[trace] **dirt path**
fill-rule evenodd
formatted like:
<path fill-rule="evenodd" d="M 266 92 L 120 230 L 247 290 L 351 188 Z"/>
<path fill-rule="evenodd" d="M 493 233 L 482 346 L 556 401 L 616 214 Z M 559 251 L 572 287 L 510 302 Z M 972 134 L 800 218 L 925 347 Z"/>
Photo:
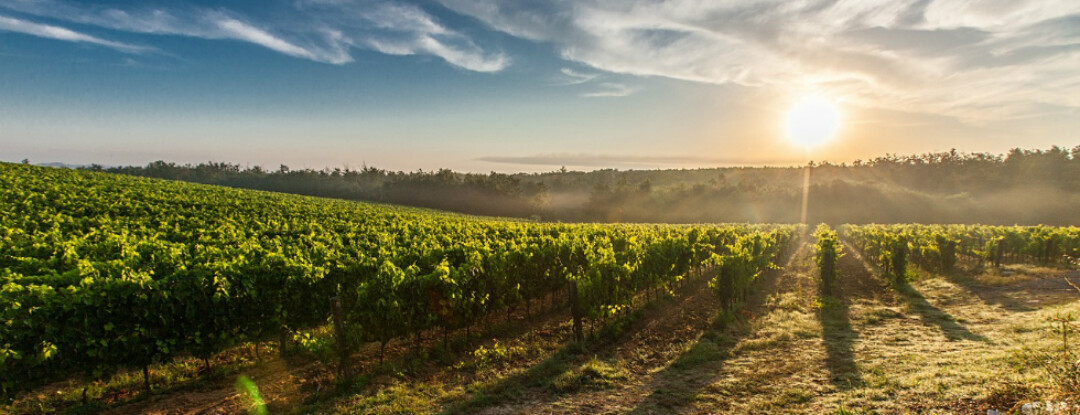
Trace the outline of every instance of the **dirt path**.
<path fill-rule="evenodd" d="M 1010 403 L 1025 398 L 1008 389 L 1017 384 L 1036 385 L 1044 380 L 1040 371 L 1032 369 L 1017 370 L 1018 360 L 1025 359 L 1025 351 L 1051 346 L 1052 340 L 1045 318 L 1061 309 L 1077 309 L 1077 296 L 1062 289 L 1068 286 L 1057 272 L 1052 278 L 1017 277 L 1016 281 L 994 286 L 979 284 L 974 277 L 938 276 L 923 272 L 917 281 L 890 287 L 862 257 L 846 248 L 840 262 L 842 292 L 834 323 L 824 320 L 824 333 L 833 363 L 828 366 L 850 375 L 851 386 L 822 397 L 814 406 L 826 410 L 840 406 L 854 409 L 884 412 L 939 413 L 986 413 L 986 409 L 1008 409 Z"/>
<path fill-rule="evenodd" d="M 762 279 L 755 295 L 748 303 L 749 322 L 722 328 L 705 326 L 692 345 L 664 359 L 639 381 L 628 381 L 624 388 L 565 397 L 549 407 L 532 408 L 552 413 L 769 413 L 833 413 L 840 408 L 885 413 L 986 413 L 987 409 L 1004 409 L 1037 395 L 1017 396 L 1013 385 L 1034 385 L 1043 380 L 1036 369 L 1017 374 L 1016 360 L 1028 348 L 1054 349 L 1053 337 L 1044 319 L 1060 310 L 1078 310 L 1077 296 L 1057 273 L 1053 278 L 1017 278 L 1016 282 L 994 287 L 962 284 L 954 278 L 936 276 L 893 288 L 856 253 L 847 248 L 840 260 L 840 275 L 831 296 L 821 294 L 812 248 L 806 244 L 780 271 Z M 1010 303 L 1025 303 L 1026 309 L 1005 307 Z"/>
<path fill-rule="evenodd" d="M 582 346 L 570 346 L 568 315 L 561 309 L 528 319 L 518 315 L 480 340 L 458 345 L 459 354 L 429 353 L 421 358 L 411 355 L 411 343 L 393 343 L 388 349 L 389 366 L 371 373 L 378 357 L 373 346 L 359 352 L 356 357 L 365 376 L 348 391 L 334 391 L 332 369 L 319 363 L 272 359 L 261 365 L 239 371 L 256 381 L 272 413 L 401 413 L 488 414 L 835 413 L 838 408 L 883 413 L 986 413 L 987 409 L 1006 409 L 1019 402 L 1051 395 L 1036 387 L 1016 390 L 1015 385 L 1040 385 L 1042 372 L 1015 370 L 1026 350 L 1056 350 L 1060 337 L 1049 330 L 1046 318 L 1061 313 L 1080 313 L 1080 295 L 1061 276 L 1080 280 L 1076 273 L 1027 275 L 986 285 L 976 276 L 931 276 L 896 288 L 889 285 L 856 253 L 847 248 L 840 260 L 838 282 L 831 295 L 821 295 L 812 246 L 805 240 L 780 269 L 762 274 L 738 318 L 719 318 L 719 308 L 703 279 L 686 286 L 678 298 L 657 300 L 603 336 Z M 162 395 L 113 409 L 106 413 L 215 414 L 244 412 L 245 403 L 234 387 L 235 373 L 199 388 Z M 431 333 L 422 344 L 431 348 L 442 340 Z"/>
<path fill-rule="evenodd" d="M 725 368 L 738 353 L 734 350 L 747 339 L 746 324 L 753 325 L 772 310 L 780 306 L 777 293 L 798 292 L 813 288 L 811 284 L 790 277 L 791 270 L 804 270 L 810 248 L 803 243 L 781 269 L 764 273 L 757 283 L 740 318 L 745 321 L 741 323 L 717 319 L 720 310 L 709 290 L 700 289 L 681 302 L 665 305 L 648 316 L 641 326 L 632 329 L 610 344 L 600 344 L 590 356 L 622 371 L 623 377 L 617 384 L 571 391 L 558 391 L 542 384 L 531 389 L 537 394 L 525 393 L 528 398 L 490 408 L 487 413 L 599 414 L 610 413 L 669 413 L 675 411 L 700 412 L 709 410 L 700 407 L 699 397 L 715 394 L 712 388 L 726 376 Z M 575 365 L 591 365 L 594 360 L 572 361 L 563 368 L 569 372 L 576 370 Z M 798 364 L 789 360 L 781 364 L 789 366 Z M 768 335 L 757 340 L 768 342 Z"/>
<path fill-rule="evenodd" d="M 640 395 L 633 387 L 664 363 L 697 344 L 698 337 L 712 326 L 719 307 L 703 278 L 696 278 L 684 286 L 677 297 L 659 299 L 626 318 L 622 324 L 609 325 L 607 334 L 582 345 L 570 344 L 567 320 L 499 340 L 509 348 L 521 347 L 531 351 L 527 355 L 488 367 L 474 367 L 463 361 L 444 368 L 429 378 L 410 377 L 402 379 L 407 385 L 385 383 L 360 394 L 313 408 L 312 412 L 391 413 L 416 412 L 486 414 L 528 413 L 602 413 L 619 412 Z M 403 407 L 394 402 L 409 402 Z"/>
<path fill-rule="evenodd" d="M 308 394 L 327 387 L 332 380 L 331 369 L 318 362 L 293 362 L 278 358 L 272 358 L 259 365 L 232 375 L 222 376 L 216 381 L 191 391 L 159 395 L 108 410 L 102 414 L 114 415 L 138 413 L 143 414 L 228 414 L 246 412 L 248 403 L 240 394 L 234 380 L 243 374 L 257 384 L 263 397 L 271 408 L 279 410 L 299 405 L 301 400 Z"/>
<path fill-rule="evenodd" d="M 335 368 L 316 359 L 292 358 L 284 359 L 271 354 L 260 364 L 250 366 L 189 389 L 172 393 L 157 394 L 106 410 L 102 414 L 229 414 L 246 412 L 251 402 L 237 389 L 236 381 L 241 376 L 245 376 L 255 383 L 270 413 L 294 412 L 310 403 L 328 399 L 332 401 L 342 392 L 335 390 Z M 522 337 L 544 338 L 548 340 L 532 342 L 554 348 L 553 343 L 568 338 L 564 324 L 568 314 L 558 306 L 544 308 L 534 305 L 533 314 L 527 318 L 522 309 L 511 315 L 511 321 L 502 320 L 501 316 L 493 318 L 492 331 L 484 333 L 483 341 L 475 337 L 467 345 L 461 330 L 450 334 L 452 348 L 468 359 L 468 352 L 478 346 L 491 345 L 495 339 L 504 340 Z M 416 358 L 413 340 L 390 342 L 386 348 L 385 360 L 396 372 L 405 374 L 417 381 L 431 381 L 445 375 L 446 359 L 457 359 L 440 349 L 438 358 L 433 357 L 430 351 L 442 345 L 443 339 L 440 333 L 426 333 L 420 345 L 430 353 L 424 358 Z M 371 377 L 367 390 L 376 389 L 382 385 L 395 383 L 401 379 L 371 372 L 380 369 L 380 353 L 377 344 L 368 344 L 351 356 L 359 377 Z M 475 327 L 473 337 L 478 334 Z"/>
<path fill-rule="evenodd" d="M 491 414 L 502 413 L 606 413 L 619 412 L 641 396 L 641 379 L 646 379 L 657 369 L 657 364 L 696 346 L 702 333 L 713 325 L 719 307 L 703 279 L 689 288 L 686 297 L 662 301 L 648 308 L 612 340 L 600 341 L 586 345 L 587 349 L 561 358 L 556 369 L 548 372 L 546 376 L 531 376 L 527 385 L 515 392 L 516 397 L 502 402 L 478 412 Z M 610 373 L 599 373 L 601 377 L 584 379 L 579 385 L 567 387 L 561 385 L 562 378 L 587 375 L 599 369 Z"/>
<path fill-rule="evenodd" d="M 707 380 L 683 407 L 639 410 L 638 413 L 662 413 L 674 408 L 683 413 L 757 413 L 804 412 L 807 404 L 813 397 L 827 392 L 830 386 L 829 373 L 822 363 L 827 357 L 821 341 L 822 331 L 815 309 L 818 293 L 812 247 L 806 242 L 776 276 L 775 280 L 761 285 L 754 301 L 746 305 L 752 317 L 746 324 L 733 327 L 727 332 L 728 350 L 725 360 L 702 366 L 669 370 L 671 379 L 679 383 L 684 379 L 704 376 Z"/>

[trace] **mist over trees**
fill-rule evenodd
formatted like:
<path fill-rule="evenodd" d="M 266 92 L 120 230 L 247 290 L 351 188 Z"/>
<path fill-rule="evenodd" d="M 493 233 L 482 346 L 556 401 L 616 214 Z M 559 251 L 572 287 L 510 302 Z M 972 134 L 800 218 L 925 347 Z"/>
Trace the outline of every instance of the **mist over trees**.
<path fill-rule="evenodd" d="M 809 222 L 848 223 L 959 223 L 1080 225 L 1080 145 L 1070 150 L 1056 146 L 1046 150 L 1015 149 L 1005 154 L 946 152 L 915 155 L 889 155 L 849 164 L 813 163 L 804 167 L 742 167 L 705 169 L 557 171 L 543 173 L 491 174 L 458 173 L 449 170 L 401 172 L 365 166 L 361 168 L 291 169 L 283 164 L 276 169 L 217 162 L 185 165 L 157 161 L 141 167 L 89 168 L 97 171 L 307 195 L 418 206 L 465 213 L 566 221 L 691 223 L 698 222 L 799 222 L 806 172 L 810 172 L 808 215 Z"/>

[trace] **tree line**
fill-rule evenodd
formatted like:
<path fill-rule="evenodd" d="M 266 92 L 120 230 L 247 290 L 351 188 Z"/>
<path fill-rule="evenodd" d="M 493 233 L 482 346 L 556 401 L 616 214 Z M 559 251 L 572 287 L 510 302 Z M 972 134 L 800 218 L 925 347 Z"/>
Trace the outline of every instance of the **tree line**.
<path fill-rule="evenodd" d="M 808 221 L 832 223 L 959 223 L 1071 225 L 1080 221 L 1071 208 L 1080 204 L 1080 145 L 1071 149 L 1055 146 L 1045 150 L 1014 149 L 1005 154 L 949 152 L 885 156 L 848 163 L 813 162 L 799 167 L 742 167 L 656 170 L 627 170 L 607 169 L 585 172 L 562 169 L 546 173 L 490 174 L 462 173 L 449 170 L 402 172 L 366 166 L 359 168 L 292 169 L 284 164 L 275 169 L 219 162 L 182 165 L 158 160 L 145 166 L 110 167 L 92 166 L 88 169 L 124 174 L 316 196 L 400 204 L 473 214 L 507 216 L 561 221 L 694 223 L 699 222 L 799 222 L 805 173 L 810 172 Z"/>

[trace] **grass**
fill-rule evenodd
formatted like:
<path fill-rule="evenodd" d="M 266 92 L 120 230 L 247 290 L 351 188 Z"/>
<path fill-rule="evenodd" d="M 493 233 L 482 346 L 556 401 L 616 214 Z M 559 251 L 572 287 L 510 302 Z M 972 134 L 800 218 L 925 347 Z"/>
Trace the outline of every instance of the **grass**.
<path fill-rule="evenodd" d="M 973 281 L 989 286 L 1005 286 L 1036 279 L 1054 278 L 1061 273 L 1061 269 L 1043 266 L 1026 264 L 1007 264 L 999 268 L 990 267 L 974 273 L 970 277 Z"/>
<path fill-rule="evenodd" d="M 840 290 L 822 296 L 809 252 L 802 249 L 781 272 L 764 276 L 742 312 L 721 314 L 706 290 L 663 301 L 597 330 L 597 336 L 582 344 L 569 342 L 569 321 L 562 315 L 511 324 L 481 340 L 459 341 L 448 351 L 436 345 L 415 356 L 405 348 L 382 365 L 361 361 L 362 373 L 353 383 L 335 386 L 317 379 L 334 370 L 315 361 L 301 371 L 296 365 L 274 368 L 274 359 L 257 367 L 242 349 L 214 361 L 215 376 L 200 376 L 201 362 L 191 360 L 154 368 L 155 395 L 140 393 L 141 373 L 124 373 L 89 388 L 90 399 L 106 397 L 99 405 L 79 406 L 81 383 L 61 383 L 23 397 L 17 404 L 0 410 L 15 413 L 86 413 L 115 409 L 117 413 L 138 411 L 142 402 L 211 391 L 220 385 L 235 397 L 235 375 L 257 373 L 251 380 L 272 413 L 456 414 L 461 413 L 815 413 L 838 414 L 901 413 L 986 413 L 987 409 L 1009 410 L 1027 402 L 1071 400 L 1077 396 L 1054 381 L 1046 356 L 1060 356 L 1061 336 L 1051 319 L 1061 315 L 1080 315 L 1080 293 L 1063 289 L 1057 272 L 1037 267 L 1007 267 L 1012 274 L 937 275 L 920 270 L 912 281 L 893 290 L 851 252 L 841 258 Z M 310 354 L 319 354 L 324 344 L 313 337 L 306 342 Z"/>
<path fill-rule="evenodd" d="M 202 388 L 239 371 L 253 367 L 256 362 L 252 345 L 244 345 L 210 359 L 211 369 L 208 374 L 201 359 L 183 358 L 170 362 L 152 365 L 149 372 L 151 391 L 145 391 L 142 371 L 122 371 L 103 380 L 86 382 L 76 379 L 53 383 L 38 390 L 15 397 L 6 407 L 0 407 L 0 413 L 7 411 L 14 413 L 68 413 L 72 414 L 95 413 L 109 408 L 143 401 L 159 395 L 184 393 Z M 276 348 L 263 345 L 261 353 L 265 356 L 276 354 Z M 86 398 L 84 404 L 83 395 L 84 389 Z"/>
<path fill-rule="evenodd" d="M 768 406 L 781 409 L 803 404 L 809 402 L 813 399 L 814 395 L 812 392 L 803 389 L 795 388 L 790 388 L 784 390 L 770 402 Z"/>
<path fill-rule="evenodd" d="M 723 344 L 723 339 L 718 339 L 714 333 L 712 336 L 705 337 L 705 336 L 682 353 L 676 360 L 671 363 L 669 367 L 678 370 L 686 370 L 695 368 L 703 364 L 711 362 L 719 361 L 726 357 L 727 353 Z"/>
<path fill-rule="evenodd" d="M 572 392 L 584 389 L 610 389 L 629 378 L 629 373 L 616 362 L 602 361 L 595 357 L 578 368 L 573 368 L 564 372 L 551 381 L 551 388 L 558 393 Z"/>
<path fill-rule="evenodd" d="M 1080 311 L 1080 305 L 1072 299 L 1049 299 L 1031 311 L 1011 311 L 970 294 L 969 289 L 942 276 L 925 275 L 894 293 L 882 283 L 861 292 L 840 292 L 834 297 L 819 295 L 812 267 L 795 263 L 758 304 L 748 304 L 750 317 L 737 319 L 733 325 L 701 325 L 693 339 L 649 356 L 643 351 L 637 352 L 651 369 L 629 370 L 635 354 L 627 353 L 628 358 L 593 358 L 580 354 L 542 361 L 515 381 L 493 381 L 506 387 L 487 390 L 453 413 L 493 411 L 490 413 L 542 411 L 556 413 L 624 412 L 635 413 L 687 412 L 692 413 L 934 413 L 979 412 L 991 407 L 1005 408 L 1013 403 L 1059 398 L 1043 372 L 1037 370 L 1024 350 L 1053 350 L 1059 343 L 1046 319 L 1060 312 Z M 868 270 L 858 278 L 879 278 Z M 450 393 L 444 400 L 459 399 Z M 730 317 L 714 319 L 731 323 Z"/>
<path fill-rule="evenodd" d="M 898 288 L 891 301 L 857 300 L 851 304 L 852 329 L 861 335 L 855 347 L 857 359 L 866 384 L 837 394 L 834 398 L 847 409 L 886 412 L 912 410 L 946 413 L 979 405 L 1004 409 L 1002 396 L 1010 396 L 1013 401 L 1054 398 L 1044 376 L 1025 356 L 1027 350 L 1052 350 L 1055 343 L 1047 318 L 1057 313 L 1080 310 L 1076 293 L 1059 292 L 1026 311 L 1010 310 L 971 292 L 974 287 L 957 284 L 953 278 L 925 274 L 910 284 Z M 1027 290 L 1017 287 L 1014 291 L 1001 291 L 1000 296 L 1027 296 Z M 1040 278 L 1018 278 L 1016 284 Z"/>

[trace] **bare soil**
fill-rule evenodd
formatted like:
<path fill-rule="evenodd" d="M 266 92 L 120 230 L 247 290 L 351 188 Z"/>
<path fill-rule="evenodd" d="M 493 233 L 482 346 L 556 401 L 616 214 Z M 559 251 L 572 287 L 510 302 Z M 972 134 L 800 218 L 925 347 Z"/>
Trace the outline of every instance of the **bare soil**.
<path fill-rule="evenodd" d="M 1007 410 L 1028 401 L 1060 399 L 1042 372 L 1023 365 L 1031 351 L 1052 351 L 1061 344 L 1048 321 L 1051 316 L 1080 312 L 1080 294 L 1065 278 L 1080 286 L 1080 273 L 1042 270 L 1004 277 L 995 274 L 992 284 L 978 275 L 923 275 L 909 284 L 890 285 L 860 256 L 846 247 L 840 260 L 838 282 L 828 294 L 820 287 L 811 245 L 804 241 L 779 269 L 762 274 L 740 312 L 723 314 L 703 278 L 687 284 L 675 298 L 663 298 L 594 330 L 598 336 L 580 345 L 570 342 L 569 316 L 561 306 L 526 318 L 522 311 L 496 318 L 480 338 L 463 339 L 463 332 L 451 333 L 451 350 L 442 350 L 442 333 L 424 333 L 418 355 L 412 340 L 389 343 L 384 364 L 379 363 L 378 345 L 368 345 L 354 354 L 358 380 L 344 385 L 335 380 L 336 367 L 313 358 L 282 359 L 274 356 L 180 390 L 131 399 L 137 390 L 115 396 L 107 414 L 221 414 L 246 412 L 250 404 L 235 386 L 238 375 L 254 380 L 271 413 L 395 413 L 488 414 L 835 413 L 840 407 L 858 413 L 985 413 L 989 409 Z M 7 408 L 11 413 L 34 413 L 29 405 Z"/>

